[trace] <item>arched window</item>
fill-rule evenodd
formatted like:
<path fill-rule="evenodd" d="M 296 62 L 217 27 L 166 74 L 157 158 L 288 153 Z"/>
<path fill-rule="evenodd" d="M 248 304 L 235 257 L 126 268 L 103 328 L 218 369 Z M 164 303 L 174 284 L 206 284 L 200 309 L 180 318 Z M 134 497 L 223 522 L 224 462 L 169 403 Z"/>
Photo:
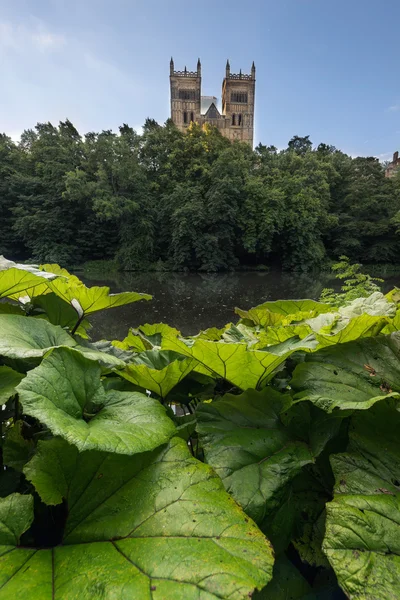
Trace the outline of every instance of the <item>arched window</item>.
<path fill-rule="evenodd" d="M 238 125 L 241 126 L 242 124 L 242 114 L 239 114 L 238 119 Z"/>
<path fill-rule="evenodd" d="M 234 113 L 232 116 L 232 126 L 235 126 L 236 124 L 236 117 Z"/>
<path fill-rule="evenodd" d="M 185 125 L 187 122 L 187 118 L 188 116 L 186 111 L 184 111 L 183 115 L 183 119 Z"/>
<path fill-rule="evenodd" d="M 194 114 L 192 111 L 190 114 L 190 121 L 193 122 L 194 122 Z"/>

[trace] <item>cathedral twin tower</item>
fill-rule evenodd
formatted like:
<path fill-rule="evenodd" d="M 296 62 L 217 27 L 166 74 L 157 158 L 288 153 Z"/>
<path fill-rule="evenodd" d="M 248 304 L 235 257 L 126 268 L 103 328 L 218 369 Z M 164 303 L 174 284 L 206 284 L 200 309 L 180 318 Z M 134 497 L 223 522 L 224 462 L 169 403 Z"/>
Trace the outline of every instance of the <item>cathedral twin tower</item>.
<path fill-rule="evenodd" d="M 175 71 L 173 59 L 171 57 L 170 68 L 171 110 L 171 117 L 174 123 L 181 131 L 185 131 L 192 121 L 200 124 L 209 123 L 217 127 L 224 136 L 231 140 L 240 140 L 253 146 L 254 126 L 255 78 L 255 66 L 253 62 L 250 74 L 231 74 L 229 60 L 226 65 L 226 73 L 222 86 L 222 114 L 217 107 L 217 98 L 213 96 L 201 96 L 201 64 L 199 58 L 196 71 L 187 71 L 186 66 L 184 71 Z"/>

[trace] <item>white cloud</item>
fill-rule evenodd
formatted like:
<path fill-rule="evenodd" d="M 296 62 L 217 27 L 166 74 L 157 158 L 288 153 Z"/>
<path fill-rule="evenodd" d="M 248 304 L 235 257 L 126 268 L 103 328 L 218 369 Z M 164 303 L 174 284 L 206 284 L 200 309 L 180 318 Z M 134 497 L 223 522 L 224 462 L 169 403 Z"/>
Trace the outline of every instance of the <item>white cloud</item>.
<path fill-rule="evenodd" d="M 387 153 L 383 153 L 376 156 L 376 158 L 378 158 L 380 162 L 384 162 L 392 158 L 393 153 L 391 152 L 385 152 Z"/>
<path fill-rule="evenodd" d="M 17 140 L 24 129 L 34 127 L 37 122 L 56 122 L 69 118 L 81 132 L 113 128 L 115 131 L 121 123 L 138 122 L 138 114 L 144 119 L 149 111 L 147 107 L 149 95 L 146 80 L 138 80 L 112 60 L 100 37 L 75 34 L 67 34 L 39 19 L 30 17 L 23 23 L 0 21 L 0 62 L 2 66 L 2 95 L 0 99 L 0 132 L 4 132 Z"/>
<path fill-rule="evenodd" d="M 390 106 L 388 109 L 389 112 L 396 112 L 400 111 L 400 104 L 397 104 Z"/>
<path fill-rule="evenodd" d="M 66 40 L 64 36 L 47 32 L 40 32 L 32 35 L 32 42 L 40 49 L 44 51 L 51 50 L 49 49 L 59 48 L 65 44 Z"/>
<path fill-rule="evenodd" d="M 11 51 L 16 51 L 21 54 L 37 49 L 42 52 L 47 52 L 61 48 L 66 42 L 65 36 L 52 32 L 48 31 L 43 22 L 37 19 L 33 19 L 27 24 L 20 24 L 16 25 L 9 22 L 0 22 L 0 54 Z"/>

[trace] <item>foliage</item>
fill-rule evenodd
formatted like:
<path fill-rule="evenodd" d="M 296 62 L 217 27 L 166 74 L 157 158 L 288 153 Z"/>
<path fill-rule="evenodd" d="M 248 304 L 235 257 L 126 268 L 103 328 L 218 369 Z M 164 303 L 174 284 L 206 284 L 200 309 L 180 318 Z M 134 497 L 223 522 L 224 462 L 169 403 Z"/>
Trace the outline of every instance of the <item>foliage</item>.
<path fill-rule="evenodd" d="M 344 306 L 356 299 L 361 298 L 366 298 L 375 292 L 379 292 L 380 288 L 378 284 L 384 281 L 378 278 L 372 277 L 368 274 L 361 272 L 362 265 L 357 263 L 351 265 L 349 257 L 340 255 L 340 261 L 332 265 L 332 272 L 338 280 L 344 280 L 344 284 L 341 287 L 341 293 L 335 293 L 333 289 L 329 288 L 324 289 L 321 294 L 320 300 L 334 306 Z"/>
<path fill-rule="evenodd" d="M 82 598 L 215 599 L 277 598 L 386 600 L 398 596 L 400 578 L 399 545 L 400 459 L 398 445 L 400 386 L 400 295 L 396 289 L 385 297 L 376 292 L 338 307 L 310 300 L 268 302 L 248 310 L 238 309 L 240 322 L 206 330 L 187 339 L 167 324 L 147 324 L 131 329 L 125 339 L 92 343 L 82 317 L 126 303 L 149 299 L 140 293 L 110 294 L 108 288 L 88 287 L 54 263 L 39 267 L 3 263 L 0 293 L 4 298 L 0 318 L 1 477 L 0 481 L 0 596 L 6 600 L 26 595 L 33 600 Z M 309 151 L 296 143 L 296 156 Z"/>
<path fill-rule="evenodd" d="M 187 134 L 181 134 L 170 120 L 162 126 L 148 119 L 140 135 L 127 125 L 121 126 L 117 135 L 111 131 L 91 132 L 82 137 L 69 120 L 58 124 L 42 123 L 23 133 L 19 144 L 0 134 L 0 251 L 19 260 L 33 259 L 37 261 L 75 266 L 87 263 L 89 270 L 182 270 L 219 271 L 238 268 L 276 265 L 292 271 L 307 271 L 325 264 L 328 259 L 345 253 L 353 261 L 399 263 L 400 178 L 385 179 L 383 167 L 376 158 L 352 158 L 326 143 L 314 148 L 309 137 L 294 136 L 284 150 L 259 145 L 254 151 L 244 143 L 229 143 L 214 127 L 191 124 Z"/>

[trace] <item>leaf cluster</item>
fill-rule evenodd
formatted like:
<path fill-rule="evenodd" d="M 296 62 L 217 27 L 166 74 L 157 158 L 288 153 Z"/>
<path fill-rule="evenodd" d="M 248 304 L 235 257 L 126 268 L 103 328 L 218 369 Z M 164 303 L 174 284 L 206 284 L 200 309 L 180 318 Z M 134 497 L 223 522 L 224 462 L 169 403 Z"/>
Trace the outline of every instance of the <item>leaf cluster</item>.
<path fill-rule="evenodd" d="M 86 598 L 203 599 L 290 598 L 354 598 L 380 600 L 398 597 L 400 578 L 398 531 L 400 524 L 400 455 L 398 446 L 400 383 L 400 297 L 396 290 L 385 296 L 378 291 L 340 307 L 308 299 L 268 302 L 248 310 L 236 309 L 239 320 L 220 329 L 214 327 L 187 338 L 167 324 L 145 324 L 131 329 L 124 340 L 90 342 L 88 320 L 93 312 L 151 298 L 135 292 L 110 294 L 108 288 L 88 287 L 58 265 L 19 265 L 3 259 L 0 272 L 0 330 L 1 468 L 0 481 L 0 597 L 6 600 L 26 595 L 34 600 Z"/>

